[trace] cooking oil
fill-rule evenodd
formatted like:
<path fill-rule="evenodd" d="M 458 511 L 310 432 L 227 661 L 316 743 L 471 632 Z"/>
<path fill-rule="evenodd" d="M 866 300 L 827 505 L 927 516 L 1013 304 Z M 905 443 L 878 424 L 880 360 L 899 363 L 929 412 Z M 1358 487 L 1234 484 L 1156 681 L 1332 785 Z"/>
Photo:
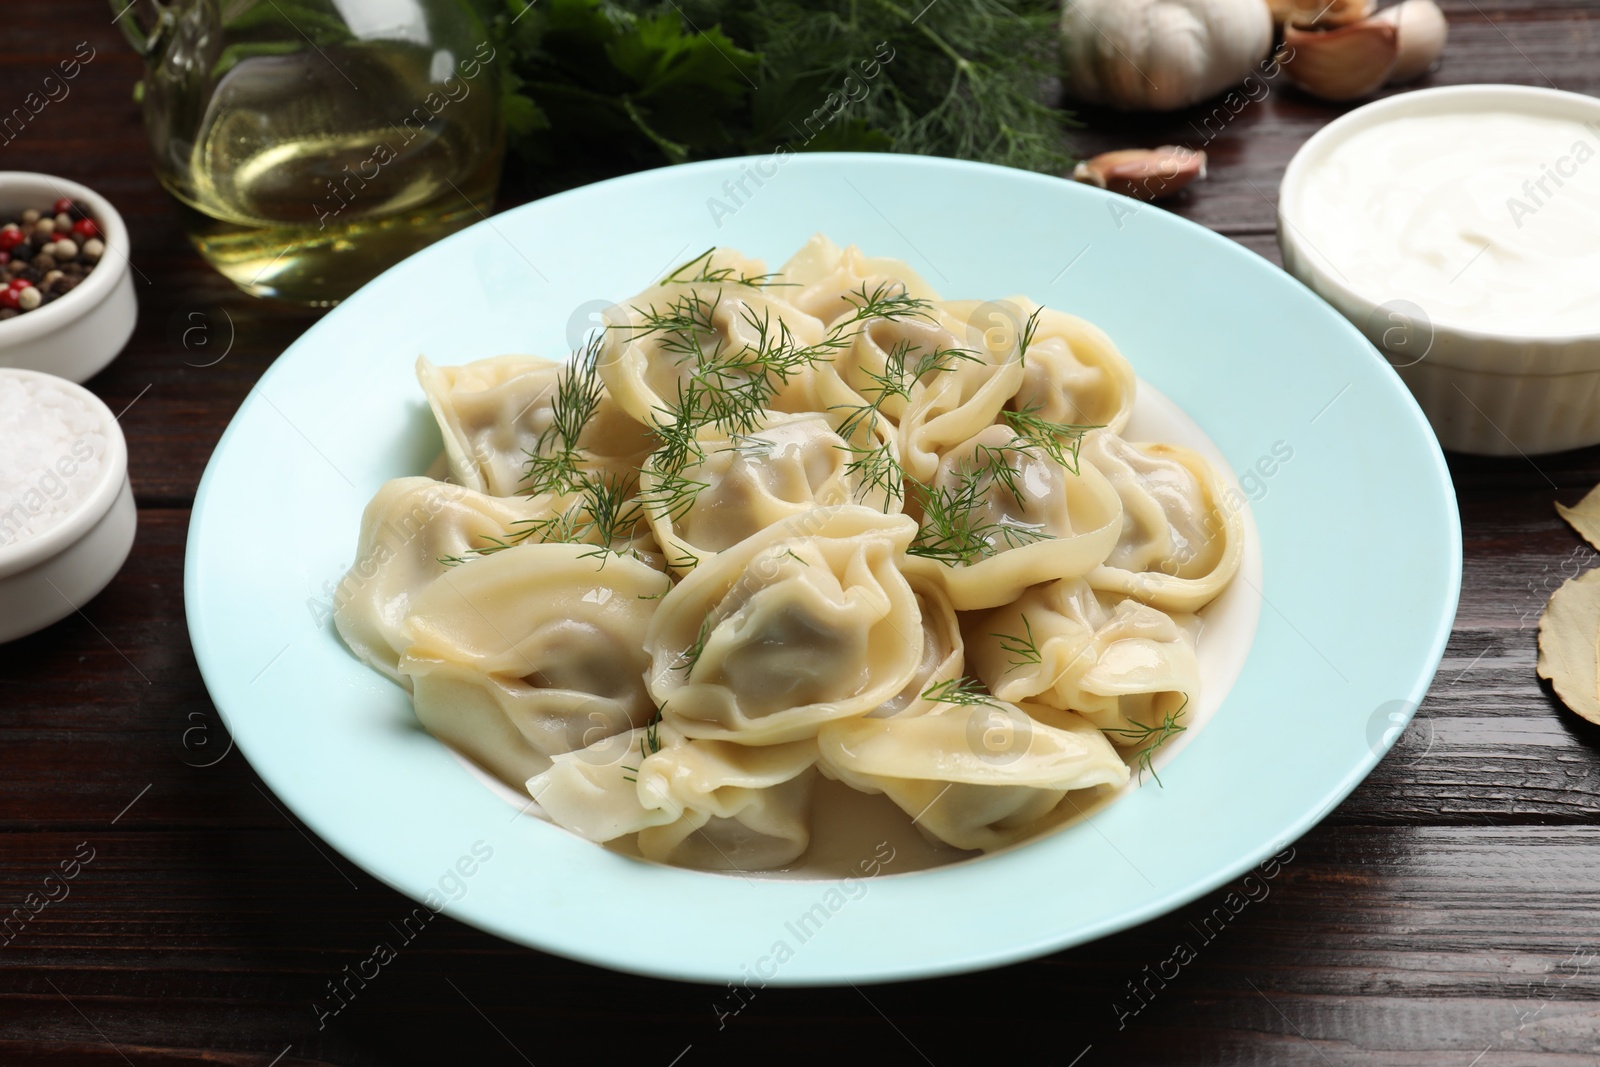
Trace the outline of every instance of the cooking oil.
<path fill-rule="evenodd" d="M 493 49 L 486 43 L 466 54 L 390 41 L 304 47 L 286 54 L 253 54 L 249 47 L 222 53 L 217 63 L 227 65 L 206 99 L 184 99 L 182 82 L 166 85 L 164 144 L 157 144 L 157 168 L 164 186 L 176 201 L 186 234 L 208 262 L 242 289 L 253 294 L 322 307 L 336 303 L 386 268 L 428 244 L 487 215 L 497 186 L 503 147 Z M 200 114 L 192 140 L 181 135 L 184 114 Z"/>

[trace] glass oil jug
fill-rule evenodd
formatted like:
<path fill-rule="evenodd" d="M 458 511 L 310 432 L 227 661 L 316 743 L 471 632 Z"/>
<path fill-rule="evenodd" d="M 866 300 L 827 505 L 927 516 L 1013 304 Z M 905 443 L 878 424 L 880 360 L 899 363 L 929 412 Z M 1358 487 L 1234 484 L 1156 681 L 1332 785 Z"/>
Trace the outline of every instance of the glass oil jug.
<path fill-rule="evenodd" d="M 504 145 L 497 46 L 466 0 L 110 0 L 117 20 L 147 63 L 141 102 L 158 178 L 177 204 L 186 233 L 208 263 L 251 294 L 318 306 L 333 305 L 399 259 L 487 215 L 497 186 Z"/>

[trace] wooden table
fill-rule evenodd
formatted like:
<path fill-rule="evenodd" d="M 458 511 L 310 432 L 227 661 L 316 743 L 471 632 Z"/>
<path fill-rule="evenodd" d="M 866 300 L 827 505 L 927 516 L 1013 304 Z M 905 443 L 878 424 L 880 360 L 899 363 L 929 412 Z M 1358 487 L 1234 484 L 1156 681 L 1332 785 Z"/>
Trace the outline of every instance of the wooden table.
<path fill-rule="evenodd" d="M 1038 961 L 971 976 L 861 989 L 769 990 L 718 1024 L 728 990 L 623 976 L 520 948 L 445 918 L 432 924 L 343 1012 L 320 1028 L 312 1004 L 344 967 L 365 959 L 411 905 L 324 846 L 289 817 L 231 745 L 196 671 L 181 604 L 184 541 L 197 480 L 219 435 L 260 374 L 315 317 L 266 306 L 236 292 L 188 249 L 150 172 L 131 89 L 141 70 L 98 0 L 13 0 L 0 15 L 0 105 L 12 106 L 83 39 L 97 52 L 71 93 L 0 150 L 0 168 L 43 170 L 89 183 L 118 205 L 132 229 L 141 323 L 127 351 L 90 386 L 123 416 L 141 525 L 122 574 L 78 616 L 0 650 L 0 911 L 21 903 L 62 860 L 93 852 L 70 891 L 0 946 L 0 1063 L 424 1064 L 561 1063 L 621 1046 L 640 1064 L 691 1064 L 845 1049 L 892 1063 L 961 1063 L 953 1039 L 1046 1050 L 1058 1064 L 1245 1064 L 1566 1065 L 1600 1061 L 1600 732 L 1561 709 L 1534 676 L 1536 619 L 1550 590 L 1597 557 L 1557 520 L 1551 500 L 1573 501 L 1600 479 L 1600 449 L 1528 461 L 1451 457 L 1465 533 L 1466 568 L 1460 610 L 1442 667 L 1413 728 L 1349 800 L 1299 843 L 1265 898 L 1245 909 L 1134 1014 L 1127 984 L 1143 982 L 1220 902 L 1225 889 L 1156 922 Z M 1274 260 L 1275 189 L 1292 151 L 1341 109 L 1310 101 L 1279 82 L 1209 138 L 1195 125 L 1209 109 L 1167 117 L 1092 116 L 1081 149 L 1175 142 L 1207 147 L 1212 176 L 1172 207 Z M 1446 0 L 1452 38 L 1442 70 L 1423 83 L 1512 82 L 1600 94 L 1600 23 L 1593 0 Z M 643 901 L 635 920 L 647 927 L 657 914 Z"/>

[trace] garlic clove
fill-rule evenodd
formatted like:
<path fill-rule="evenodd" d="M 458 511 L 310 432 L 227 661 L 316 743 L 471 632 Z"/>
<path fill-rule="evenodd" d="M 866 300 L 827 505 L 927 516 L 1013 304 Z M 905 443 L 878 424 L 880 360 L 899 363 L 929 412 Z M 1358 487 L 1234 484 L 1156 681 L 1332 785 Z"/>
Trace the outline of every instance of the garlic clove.
<path fill-rule="evenodd" d="M 1442 54 L 1448 34 L 1448 24 L 1444 13 L 1434 0 L 1405 0 L 1401 4 L 1385 10 L 1376 17 L 1394 24 L 1398 33 L 1399 53 L 1396 66 L 1387 79 L 1392 84 L 1414 80 L 1430 70 Z"/>
<path fill-rule="evenodd" d="M 1079 163 L 1072 174 L 1073 180 L 1094 185 L 1102 189 L 1143 200 L 1156 200 L 1174 195 L 1197 178 L 1205 178 L 1207 158 L 1205 152 L 1171 145 L 1150 149 L 1131 149 L 1108 152 Z"/>
<path fill-rule="evenodd" d="M 1348 101 L 1367 95 L 1381 87 L 1396 67 L 1399 51 L 1397 26 L 1384 19 L 1373 18 L 1329 31 L 1302 30 L 1292 25 L 1285 27 L 1283 48 L 1278 59 L 1286 76 L 1306 92 L 1329 101 Z"/>
<path fill-rule="evenodd" d="M 1302 28 L 1333 28 L 1361 21 L 1372 15 L 1376 6 L 1375 0 L 1268 0 L 1275 21 L 1280 25 L 1291 25 Z"/>

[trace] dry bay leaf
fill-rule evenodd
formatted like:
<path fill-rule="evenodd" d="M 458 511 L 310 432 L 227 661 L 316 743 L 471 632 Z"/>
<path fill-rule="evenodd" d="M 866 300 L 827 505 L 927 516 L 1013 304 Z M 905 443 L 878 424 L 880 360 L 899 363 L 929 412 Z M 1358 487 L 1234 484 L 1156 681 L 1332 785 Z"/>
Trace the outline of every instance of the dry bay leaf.
<path fill-rule="evenodd" d="M 1555 507 L 1559 515 L 1566 521 L 1593 547 L 1600 550 L 1600 486 L 1599 484 L 1571 509 L 1556 501 Z"/>
<path fill-rule="evenodd" d="M 1551 681 L 1557 695 L 1568 708 L 1588 721 L 1600 723 L 1600 625 L 1600 569 L 1593 569 L 1565 583 L 1552 594 L 1540 619 L 1538 673 L 1540 677 Z"/>

